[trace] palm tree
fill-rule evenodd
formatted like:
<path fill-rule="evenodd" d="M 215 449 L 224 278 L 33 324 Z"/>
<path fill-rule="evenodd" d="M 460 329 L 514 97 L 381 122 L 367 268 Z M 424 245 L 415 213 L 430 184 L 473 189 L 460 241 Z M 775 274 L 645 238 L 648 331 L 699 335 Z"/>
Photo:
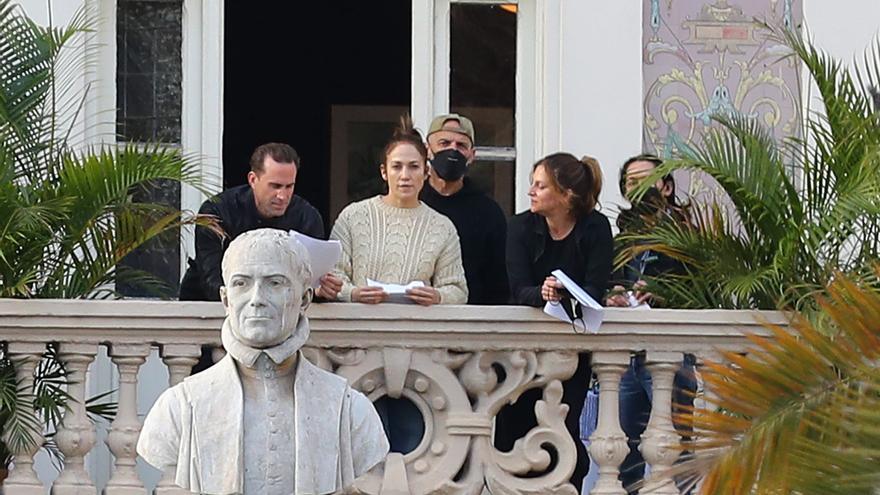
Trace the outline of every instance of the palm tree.
<path fill-rule="evenodd" d="M 707 389 L 713 391 L 714 408 L 697 410 L 691 419 L 700 436 L 690 447 L 696 452 L 694 458 L 682 465 L 682 469 L 703 477 L 701 494 L 726 494 L 875 495 L 880 484 L 880 369 L 880 291 L 840 275 L 817 301 L 819 309 L 825 316 L 820 327 L 803 317 L 795 317 L 790 328 L 770 327 L 772 338 L 754 337 L 755 349 L 747 355 L 724 353 L 729 365 L 711 364 L 703 375 Z"/>
<path fill-rule="evenodd" d="M 643 182 L 642 193 L 660 176 L 678 168 L 707 174 L 716 180 L 726 195 L 719 201 L 694 205 L 692 226 L 667 218 L 641 231 L 620 237 L 625 246 L 617 260 L 620 265 L 645 248 L 662 252 L 684 262 L 690 269 L 685 275 L 652 280 L 652 291 L 668 300 L 668 306 L 687 308 L 807 308 L 814 305 L 812 295 L 823 292 L 835 273 L 863 274 L 880 252 L 880 112 L 874 107 L 873 87 L 880 87 L 880 43 L 867 52 L 860 66 L 850 70 L 802 39 L 798 34 L 764 26 L 792 49 L 815 83 L 823 107 L 804 116 L 802 135 L 776 141 L 760 121 L 744 116 L 718 117 L 716 127 L 707 131 L 698 146 L 685 146 L 679 157 L 657 168 L 655 176 Z"/>
<path fill-rule="evenodd" d="M 0 0 L 0 297 L 29 298 L 91 298 L 116 296 L 114 282 L 157 284 L 154 276 L 119 267 L 119 261 L 139 247 L 160 235 L 194 223 L 216 228 L 215 220 L 185 213 L 166 205 L 136 201 L 137 191 L 154 186 L 159 181 L 175 181 L 206 191 L 201 182 L 198 164 L 177 150 L 154 145 L 126 145 L 82 146 L 75 131 L 87 94 L 76 94 L 75 75 L 82 73 L 83 63 L 69 60 L 69 52 L 89 29 L 89 17 L 81 10 L 65 28 L 42 27 L 30 20 L 13 0 Z M 6 355 L 0 348 L 0 430 L 7 445 L 30 441 L 28 432 L 44 428 L 20 412 L 34 406 L 45 425 L 56 425 L 69 398 L 63 392 L 68 377 L 51 347 L 37 372 L 35 390 L 21 390 Z M 0 456 L 7 457 L 6 445 L 0 445 Z"/>

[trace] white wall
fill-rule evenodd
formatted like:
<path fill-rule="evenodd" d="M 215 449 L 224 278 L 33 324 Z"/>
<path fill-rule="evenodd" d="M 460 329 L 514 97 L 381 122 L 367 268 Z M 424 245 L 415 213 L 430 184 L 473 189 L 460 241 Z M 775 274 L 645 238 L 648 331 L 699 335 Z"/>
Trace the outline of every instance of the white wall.
<path fill-rule="evenodd" d="M 616 186 L 619 165 L 628 157 L 641 152 L 642 93 L 641 30 L 642 4 L 637 0 L 602 2 L 593 0 L 565 0 L 563 4 L 562 23 L 562 92 L 561 140 L 563 149 L 578 156 L 589 155 L 596 157 L 602 166 L 605 177 L 601 201 L 604 213 L 613 215 L 622 200 Z"/>
<path fill-rule="evenodd" d="M 854 56 L 860 56 L 866 47 L 873 42 L 880 28 L 880 0 L 804 0 L 804 14 L 807 27 L 813 36 L 816 44 L 833 56 L 848 61 Z"/>

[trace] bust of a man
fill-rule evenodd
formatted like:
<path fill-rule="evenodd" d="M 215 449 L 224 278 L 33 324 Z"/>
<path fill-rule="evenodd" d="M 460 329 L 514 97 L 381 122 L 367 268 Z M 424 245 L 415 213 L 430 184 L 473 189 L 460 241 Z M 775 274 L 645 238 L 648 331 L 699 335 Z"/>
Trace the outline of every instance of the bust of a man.
<path fill-rule="evenodd" d="M 304 313 L 312 298 L 310 266 L 306 249 L 283 231 L 264 228 L 242 234 L 231 243 L 222 260 L 223 285 L 220 297 L 227 311 L 221 334 L 227 356 L 210 368 L 163 392 L 147 416 L 136 450 L 148 463 L 161 469 L 176 469 L 175 484 L 194 493 L 262 495 L 325 494 L 343 490 L 385 458 L 389 448 L 382 424 L 370 400 L 350 387 L 344 379 L 311 364 L 298 352 L 309 336 L 309 325 Z"/>

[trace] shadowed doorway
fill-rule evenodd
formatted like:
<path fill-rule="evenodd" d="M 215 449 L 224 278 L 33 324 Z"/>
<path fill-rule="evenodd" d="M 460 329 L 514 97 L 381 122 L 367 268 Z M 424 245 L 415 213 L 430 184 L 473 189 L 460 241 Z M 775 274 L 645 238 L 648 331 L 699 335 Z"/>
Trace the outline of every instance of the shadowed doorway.
<path fill-rule="evenodd" d="M 294 190 L 320 210 L 328 230 L 334 219 L 331 215 L 331 181 L 334 193 L 334 214 L 340 205 L 373 193 L 381 184 L 378 167 L 379 152 L 390 133 L 395 117 L 410 108 L 411 60 L 411 0 L 385 0 L 379 1 L 256 2 L 226 2 L 223 160 L 224 188 L 246 183 L 249 156 L 256 146 L 271 140 L 291 144 L 303 159 Z"/>

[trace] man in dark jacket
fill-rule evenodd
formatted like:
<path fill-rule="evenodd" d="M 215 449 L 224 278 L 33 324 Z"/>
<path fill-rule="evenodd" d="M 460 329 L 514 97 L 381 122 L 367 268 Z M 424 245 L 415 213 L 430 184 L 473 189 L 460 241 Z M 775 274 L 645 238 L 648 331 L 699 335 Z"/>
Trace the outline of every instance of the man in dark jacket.
<path fill-rule="evenodd" d="M 460 240 L 463 264 L 469 292 L 468 304 L 507 304 L 509 291 L 505 261 L 506 221 L 504 214 L 496 202 L 481 191 L 465 176 L 468 166 L 474 161 L 474 129 L 471 120 L 458 114 L 446 114 L 433 119 L 426 137 L 431 165 L 428 186 L 423 188 L 421 198 L 427 205 L 449 218 L 455 226 Z"/>
<path fill-rule="evenodd" d="M 260 228 L 273 228 L 286 231 L 292 229 L 314 238 L 324 238 L 323 222 L 320 213 L 304 199 L 293 193 L 300 160 L 295 150 L 290 145 L 279 143 L 268 143 L 258 147 L 251 156 L 248 184 L 232 188 L 203 203 L 199 213 L 216 216 L 226 234 L 225 238 L 205 227 L 196 227 L 196 258 L 189 260 L 189 267 L 181 283 L 180 300 L 219 301 L 219 289 L 222 285 L 221 262 L 224 253 L 230 242 L 242 233 Z M 341 280 L 327 273 L 321 279 L 321 284 L 315 294 L 322 298 L 334 300 L 341 287 Z"/>

